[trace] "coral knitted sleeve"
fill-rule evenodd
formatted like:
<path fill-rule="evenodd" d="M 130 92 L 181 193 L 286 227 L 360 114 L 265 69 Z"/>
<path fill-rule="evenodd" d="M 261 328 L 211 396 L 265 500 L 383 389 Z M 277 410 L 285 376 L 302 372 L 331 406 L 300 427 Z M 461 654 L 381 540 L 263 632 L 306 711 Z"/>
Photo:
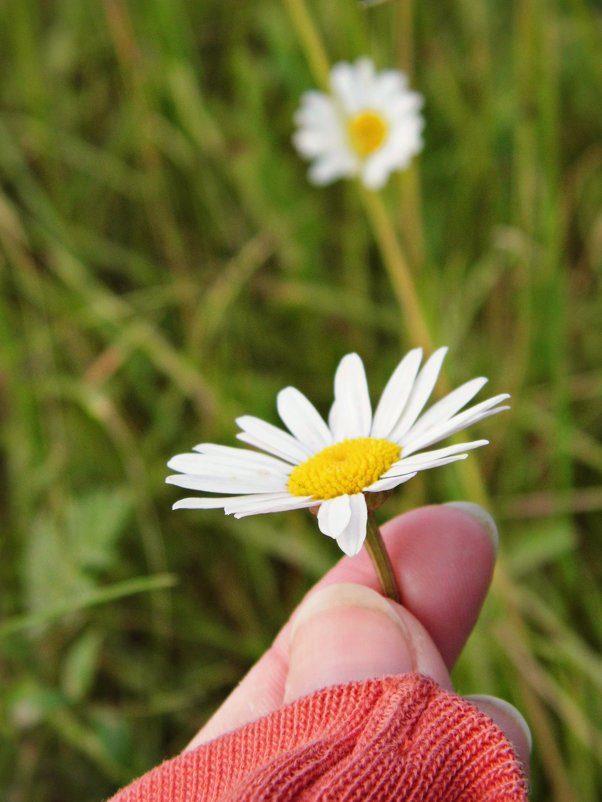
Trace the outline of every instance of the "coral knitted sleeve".
<path fill-rule="evenodd" d="M 521 766 L 502 731 L 471 703 L 437 686 L 433 681 L 417 673 L 328 687 L 294 702 L 265 717 L 160 765 L 114 796 L 110 802 L 258 802 L 262 800 L 307 800 L 360 802 L 524 802 L 528 796 Z"/>

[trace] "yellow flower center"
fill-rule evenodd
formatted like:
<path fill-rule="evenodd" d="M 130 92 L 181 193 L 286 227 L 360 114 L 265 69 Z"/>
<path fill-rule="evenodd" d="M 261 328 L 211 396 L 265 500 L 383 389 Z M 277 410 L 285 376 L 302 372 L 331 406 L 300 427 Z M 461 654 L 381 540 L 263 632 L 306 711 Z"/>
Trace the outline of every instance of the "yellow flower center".
<path fill-rule="evenodd" d="M 348 124 L 349 135 L 352 147 L 361 158 L 365 158 L 373 153 L 381 147 L 386 137 L 388 129 L 387 124 L 379 112 L 371 111 L 364 111 L 351 118 Z"/>
<path fill-rule="evenodd" d="M 400 457 L 401 447 L 385 439 L 367 438 L 346 439 L 328 447 L 294 468 L 289 478 L 288 487 L 291 494 L 297 496 L 309 496 L 316 499 L 325 500 L 348 494 L 351 495 L 359 493 L 379 479 Z"/>

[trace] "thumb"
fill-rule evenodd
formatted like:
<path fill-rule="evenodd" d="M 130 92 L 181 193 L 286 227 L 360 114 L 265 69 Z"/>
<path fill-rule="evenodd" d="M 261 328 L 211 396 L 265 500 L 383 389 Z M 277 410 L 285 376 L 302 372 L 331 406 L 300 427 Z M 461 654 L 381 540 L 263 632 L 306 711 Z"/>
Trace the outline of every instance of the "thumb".
<path fill-rule="evenodd" d="M 339 584 L 328 586 L 313 593 L 298 609 L 292 620 L 289 647 L 289 660 L 284 699 L 285 704 L 327 686 L 385 676 L 415 672 L 429 676 L 443 688 L 453 690 L 444 662 L 424 627 L 404 608 L 363 585 Z M 503 700 L 482 696 L 467 697 L 502 729 L 513 746 L 527 773 L 531 743 L 528 726 L 518 711 Z"/>
<path fill-rule="evenodd" d="M 324 687 L 349 682 L 390 675 L 418 672 L 431 677 L 442 687 L 452 690 L 451 682 L 443 661 L 426 630 L 408 611 L 363 585 L 349 584 L 328 585 L 312 594 L 298 609 L 292 621 L 289 649 L 289 662 L 284 701 L 289 702 Z"/>

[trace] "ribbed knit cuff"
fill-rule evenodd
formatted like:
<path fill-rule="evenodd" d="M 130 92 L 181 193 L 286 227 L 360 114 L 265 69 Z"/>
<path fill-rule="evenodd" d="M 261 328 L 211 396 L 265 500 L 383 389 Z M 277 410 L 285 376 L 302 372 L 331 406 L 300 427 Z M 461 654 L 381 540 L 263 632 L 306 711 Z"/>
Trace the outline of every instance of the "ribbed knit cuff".
<path fill-rule="evenodd" d="M 110 802 L 258 802 L 262 800 L 301 800 L 381 802 L 524 802 L 527 798 L 526 784 L 521 766 L 503 732 L 486 715 L 464 699 L 440 688 L 431 680 L 416 673 L 336 686 L 318 691 L 236 731 L 162 764 L 117 794 Z"/>

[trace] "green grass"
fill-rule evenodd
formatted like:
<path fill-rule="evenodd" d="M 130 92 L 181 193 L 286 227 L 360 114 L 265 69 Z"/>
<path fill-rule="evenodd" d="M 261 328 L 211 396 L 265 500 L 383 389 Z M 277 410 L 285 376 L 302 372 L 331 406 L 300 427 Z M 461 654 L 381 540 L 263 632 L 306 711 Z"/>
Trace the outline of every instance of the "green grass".
<path fill-rule="evenodd" d="M 363 354 L 376 392 L 411 341 L 356 187 L 350 183 L 312 189 L 290 144 L 293 114 L 300 93 L 314 84 L 291 3 L 154 0 L 55 1 L 7 0 L 0 4 L 0 48 L 4 64 L 0 86 L 0 407 L 2 415 L 0 582 L 0 785 L 8 802 L 99 800 L 183 745 L 265 647 L 306 588 L 338 558 L 305 512 L 235 522 L 218 513 L 170 513 L 177 492 L 163 484 L 166 459 L 205 439 L 234 444 L 234 417 L 247 411 L 276 422 L 274 396 L 283 385 L 293 382 L 324 410 L 330 401 L 333 367 L 352 348 Z M 453 385 L 480 373 L 490 376 L 492 392 L 512 392 L 513 412 L 478 428 L 493 444 L 469 459 L 480 467 L 502 534 L 500 567 L 482 617 L 454 674 L 459 691 L 504 695 L 524 711 L 534 733 L 533 800 L 594 802 L 602 797 L 602 445 L 602 303 L 599 295 L 602 266 L 602 12 L 589 0 L 394 2 L 361 12 L 351 0 L 308 5 L 331 61 L 370 53 L 380 67 L 402 64 L 426 99 L 425 149 L 419 161 L 383 193 L 389 216 L 400 233 L 434 342 L 451 346 L 446 376 Z M 407 484 L 385 507 L 388 515 L 421 503 L 468 497 L 469 476 L 451 467 Z"/>

